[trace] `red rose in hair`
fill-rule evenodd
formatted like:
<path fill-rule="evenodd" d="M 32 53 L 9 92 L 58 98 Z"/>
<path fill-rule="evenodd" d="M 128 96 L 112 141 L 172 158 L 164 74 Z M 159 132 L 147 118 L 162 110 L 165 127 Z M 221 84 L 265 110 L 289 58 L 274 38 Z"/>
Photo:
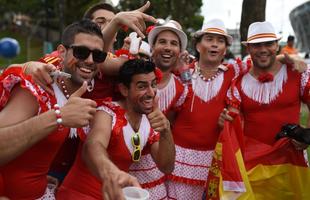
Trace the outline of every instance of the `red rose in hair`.
<path fill-rule="evenodd" d="M 266 73 L 259 75 L 258 80 L 262 83 L 269 82 L 273 81 L 274 77 L 271 73 Z"/>
<path fill-rule="evenodd" d="M 162 79 L 163 75 L 160 69 L 156 67 L 154 72 L 157 80 L 157 84 L 158 82 L 159 84 Z"/>
<path fill-rule="evenodd" d="M 153 28 L 156 28 L 154 27 L 156 26 L 152 25 L 148 27 L 147 26 L 146 33 L 147 34 L 149 34 Z"/>

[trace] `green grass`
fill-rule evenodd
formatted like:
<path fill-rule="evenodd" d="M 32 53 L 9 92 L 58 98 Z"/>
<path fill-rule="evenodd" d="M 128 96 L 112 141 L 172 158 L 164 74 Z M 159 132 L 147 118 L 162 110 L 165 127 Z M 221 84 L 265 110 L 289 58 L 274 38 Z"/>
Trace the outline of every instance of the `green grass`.
<path fill-rule="evenodd" d="M 26 46 L 28 37 L 27 34 L 18 32 L 18 31 L 15 32 L 7 30 L 3 30 L 5 31 L 0 31 L 0 39 L 4 38 L 5 37 L 10 37 L 16 39 L 19 43 L 21 49 L 20 50 L 20 54 L 16 57 L 13 59 L 9 60 L 2 57 L 0 57 L 0 69 L 6 68 L 9 64 L 18 63 L 23 63 L 27 61 L 27 50 Z M 30 40 L 30 45 L 29 60 L 38 60 L 38 58 L 42 57 L 43 53 L 43 41 L 38 39 L 34 37 Z"/>

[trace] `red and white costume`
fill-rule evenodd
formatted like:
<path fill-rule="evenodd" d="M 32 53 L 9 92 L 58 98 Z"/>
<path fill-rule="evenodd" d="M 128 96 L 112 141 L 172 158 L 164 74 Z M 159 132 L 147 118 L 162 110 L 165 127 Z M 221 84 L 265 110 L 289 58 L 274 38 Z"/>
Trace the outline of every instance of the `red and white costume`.
<path fill-rule="evenodd" d="M 226 106 L 225 100 L 227 91 L 233 78 L 239 75 L 240 69 L 239 65 L 220 66 L 219 68 L 223 68 L 225 70 L 220 70 L 217 75 L 213 80 L 205 81 L 199 74 L 197 63 L 192 75 L 192 83 L 186 100 L 179 111 L 172 129 L 174 140 L 176 147 L 176 157 L 175 168 L 172 174 L 168 176 L 168 194 L 170 199 L 201 199 L 204 189 L 204 185 L 207 180 L 209 168 L 210 167 L 215 146 L 219 136 L 220 130 L 218 127 L 218 120 L 220 114 Z"/>
<path fill-rule="evenodd" d="M 146 154 L 142 155 L 140 162 L 134 163 L 130 166 L 129 173 L 137 178 L 142 187 L 148 190 L 150 194 L 150 199 L 158 200 L 161 199 L 167 199 L 167 190 L 165 184 L 166 179 L 165 174 L 160 171 L 157 167 L 155 162 L 153 160 L 149 151 L 146 151 Z M 158 89 L 157 94 L 159 97 L 159 106 L 160 110 L 166 114 L 170 110 L 177 109 L 177 107 L 183 103 L 186 97 L 188 90 L 188 88 L 182 84 L 180 80 L 173 74 L 171 74 L 170 79 L 167 85 L 163 89 Z"/>
<path fill-rule="evenodd" d="M 47 178 L 46 178 L 50 165 L 54 158 L 58 150 L 70 133 L 73 135 L 82 134 L 82 129 L 75 130 L 71 130 L 68 128 L 63 127 L 56 130 L 24 152 L 24 153 L 1 168 L 2 179 L 4 187 L 3 195 L 15 200 L 18 199 L 28 200 L 39 199 L 54 199 L 53 189 L 47 187 Z M 3 109 L 8 101 L 15 85 L 18 85 L 24 89 L 29 91 L 37 100 L 39 107 L 38 115 L 43 113 L 53 108 L 53 105 L 57 103 L 61 108 L 67 100 L 59 88 L 55 85 L 53 85 L 55 96 L 50 95 L 32 81 L 31 77 L 24 75 L 21 67 L 13 67 L 5 71 L 0 78 L 0 109 Z"/>
<path fill-rule="evenodd" d="M 132 154 L 134 149 L 131 142 L 131 137 L 135 132 L 127 120 L 125 114 L 125 110 L 120 107 L 116 102 L 103 102 L 97 109 L 97 110 L 105 112 L 112 116 L 112 133 L 107 151 L 112 162 L 120 169 L 126 172 L 128 172 L 129 167 L 132 162 Z M 74 200 L 78 199 L 91 200 L 97 199 L 99 200 L 103 199 L 101 190 L 102 184 L 88 169 L 86 165 L 82 160 L 81 155 L 81 148 L 80 148 L 75 162 L 59 190 L 57 194 L 57 199 Z M 139 131 L 140 137 L 141 150 L 148 145 L 150 145 L 159 140 L 159 134 L 152 129 L 146 116 L 147 115 L 142 115 Z"/>
<path fill-rule="evenodd" d="M 301 166 L 306 166 L 303 152 L 296 150 L 292 144 L 287 142 L 286 148 L 280 148 L 283 152 L 277 155 L 282 154 L 283 158 L 276 157 L 272 158 L 271 154 L 267 155 L 263 155 L 265 149 L 281 142 L 275 139 L 276 134 L 280 131 L 282 126 L 288 123 L 292 123 L 299 124 L 301 102 L 310 103 L 310 80 L 309 82 L 310 68 L 302 73 L 297 72 L 292 70 L 290 66 L 283 65 L 277 73 L 272 81 L 268 82 L 261 82 L 256 79 L 249 73 L 240 78 L 232 88 L 227 93 L 229 103 L 233 106 L 239 106 L 244 118 L 245 152 L 244 158 L 247 170 L 259 164 L 270 165 L 270 163 L 277 164 L 291 163 Z M 256 159 L 263 156 L 266 159 Z M 282 139 L 284 145 L 286 139 Z"/>

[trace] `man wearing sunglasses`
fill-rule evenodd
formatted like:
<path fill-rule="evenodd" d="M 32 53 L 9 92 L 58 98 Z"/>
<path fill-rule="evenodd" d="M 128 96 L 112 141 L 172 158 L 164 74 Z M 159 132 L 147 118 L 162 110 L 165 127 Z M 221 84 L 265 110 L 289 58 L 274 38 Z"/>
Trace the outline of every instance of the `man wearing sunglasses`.
<path fill-rule="evenodd" d="M 13 199 L 54 199 L 53 189 L 47 186 L 46 176 L 52 161 L 63 142 L 69 137 L 83 137 L 84 132 L 82 127 L 87 126 L 94 116 L 96 112 L 96 102 L 92 100 L 80 98 L 87 89 L 87 82 L 91 81 L 98 71 L 98 62 L 103 62 L 107 54 L 103 52 L 104 44 L 100 28 L 94 23 L 88 20 L 84 20 L 70 25 L 63 31 L 62 42 L 57 49 L 62 61 L 61 63 L 63 71 L 70 74 L 71 78 L 66 79 L 62 77 L 58 77 L 52 85 L 53 90 L 55 95 L 51 95 L 34 83 L 30 76 L 25 76 L 20 67 L 13 67 L 5 71 L 0 80 L 1 97 L 0 98 L 0 106 L 1 110 L 0 115 L 0 152 L 1 172 L 4 188 L 3 195 Z"/>
<path fill-rule="evenodd" d="M 154 160 L 160 170 L 164 173 L 168 173 L 173 170 L 175 153 L 174 144 L 170 129 L 170 123 L 158 107 L 158 100 L 156 96 L 157 88 L 157 83 L 160 79 L 159 72 L 156 72 L 154 64 L 151 62 L 138 59 L 134 59 L 127 62 L 121 67 L 119 75 L 119 89 L 124 99 L 117 101 L 102 101 L 97 109 L 94 121 L 83 148 L 83 153 L 79 154 L 72 168 L 57 193 L 57 199 L 99 199 L 124 199 L 121 189 L 127 186 L 139 186 L 137 179 L 127 173 L 131 163 L 139 161 L 143 150 L 148 149 L 151 153 Z"/>

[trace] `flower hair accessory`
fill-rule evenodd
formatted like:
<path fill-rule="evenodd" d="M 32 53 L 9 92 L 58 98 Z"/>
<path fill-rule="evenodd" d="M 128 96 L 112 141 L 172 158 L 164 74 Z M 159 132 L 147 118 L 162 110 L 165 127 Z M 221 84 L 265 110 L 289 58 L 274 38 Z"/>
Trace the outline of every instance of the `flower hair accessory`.
<path fill-rule="evenodd" d="M 150 25 L 152 26 L 148 26 L 146 30 L 146 34 L 148 35 L 155 27 L 155 25 Z"/>
<path fill-rule="evenodd" d="M 135 59 L 136 57 L 131 54 L 130 54 L 129 50 L 125 49 L 120 49 L 116 51 L 115 50 L 115 55 L 118 57 L 124 57 L 128 59 L 129 60 Z"/>
<path fill-rule="evenodd" d="M 157 80 L 157 84 L 158 82 L 159 84 L 162 79 L 163 75 L 161 71 L 158 67 L 156 67 L 154 72 Z"/>
<path fill-rule="evenodd" d="M 268 82 L 272 82 L 274 78 L 274 76 L 270 73 L 265 73 L 258 76 L 258 78 L 259 82 L 264 83 Z"/>

